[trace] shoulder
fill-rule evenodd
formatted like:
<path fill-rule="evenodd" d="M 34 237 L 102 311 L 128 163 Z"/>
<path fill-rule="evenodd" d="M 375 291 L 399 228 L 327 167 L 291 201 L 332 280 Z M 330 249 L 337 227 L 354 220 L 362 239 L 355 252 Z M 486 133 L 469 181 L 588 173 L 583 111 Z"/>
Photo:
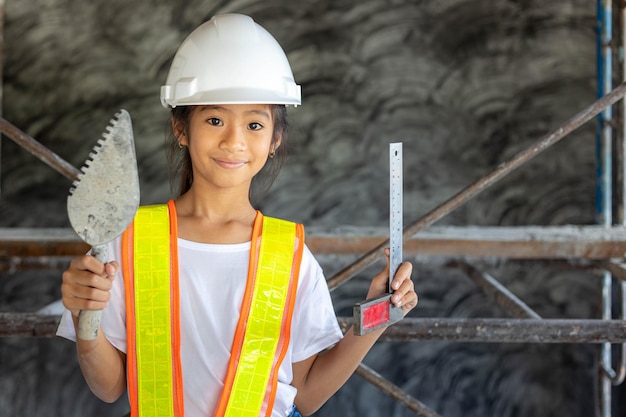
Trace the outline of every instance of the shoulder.
<path fill-rule="evenodd" d="M 305 243 L 303 250 L 300 268 L 298 290 L 304 294 L 317 294 L 321 291 L 323 293 L 328 292 L 328 289 L 326 281 L 322 268 L 315 257 L 306 244 Z"/>

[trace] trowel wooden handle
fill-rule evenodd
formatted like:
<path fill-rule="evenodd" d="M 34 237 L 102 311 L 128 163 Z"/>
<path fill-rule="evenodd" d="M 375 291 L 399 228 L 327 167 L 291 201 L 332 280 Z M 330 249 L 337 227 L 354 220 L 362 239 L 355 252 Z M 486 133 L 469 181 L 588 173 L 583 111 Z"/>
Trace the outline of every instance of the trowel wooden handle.
<path fill-rule="evenodd" d="M 102 310 L 82 310 L 79 314 L 78 337 L 83 340 L 95 340 L 97 337 L 102 315 Z M 107 249 L 106 245 L 97 245 L 92 247 L 91 254 L 103 263 L 107 263 Z"/>

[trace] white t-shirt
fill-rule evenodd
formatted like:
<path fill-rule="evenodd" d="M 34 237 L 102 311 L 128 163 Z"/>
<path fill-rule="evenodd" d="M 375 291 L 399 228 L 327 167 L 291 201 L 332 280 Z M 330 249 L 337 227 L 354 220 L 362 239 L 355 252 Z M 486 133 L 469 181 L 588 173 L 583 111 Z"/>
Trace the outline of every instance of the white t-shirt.
<path fill-rule="evenodd" d="M 205 244 L 179 239 L 181 354 L 185 413 L 186 417 L 212 417 L 221 393 L 230 355 L 230 351 L 246 284 L 250 247 L 250 243 L 232 244 Z M 285 417 L 291 410 L 297 389 L 290 385 L 292 378 L 292 364 L 306 359 L 338 342 L 343 336 L 338 325 L 327 285 L 322 270 L 309 249 L 305 245 L 301 267 L 288 350 L 279 370 L 277 392 L 272 417 Z M 112 297 L 102 316 L 102 328 L 109 341 L 122 352 L 126 352 L 125 307 L 123 277 L 119 272 L 111 291 Z M 69 311 L 65 311 L 56 334 L 75 341 L 76 337 Z M 121 260 L 120 239 L 109 245 L 110 259 Z"/>

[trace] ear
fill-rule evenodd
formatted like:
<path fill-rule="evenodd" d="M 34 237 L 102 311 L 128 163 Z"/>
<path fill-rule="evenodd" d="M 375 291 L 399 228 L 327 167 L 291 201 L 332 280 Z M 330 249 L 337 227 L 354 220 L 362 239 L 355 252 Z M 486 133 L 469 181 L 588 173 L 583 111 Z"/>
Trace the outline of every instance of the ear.
<path fill-rule="evenodd" d="M 172 119 L 172 131 L 177 140 L 178 140 L 179 144 L 183 145 L 188 146 L 188 142 L 187 138 L 186 131 L 184 124 L 181 120 L 178 120 Z"/>
<path fill-rule="evenodd" d="M 282 133 L 277 133 L 270 147 L 270 152 L 274 152 L 280 147 L 282 139 Z"/>

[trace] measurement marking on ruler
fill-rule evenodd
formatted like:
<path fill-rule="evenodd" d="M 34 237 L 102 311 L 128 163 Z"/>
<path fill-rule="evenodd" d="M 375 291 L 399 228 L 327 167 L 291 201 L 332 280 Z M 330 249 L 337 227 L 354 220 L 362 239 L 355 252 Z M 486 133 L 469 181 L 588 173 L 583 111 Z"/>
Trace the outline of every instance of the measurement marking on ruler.
<path fill-rule="evenodd" d="M 403 206 L 403 177 L 402 154 L 402 142 L 397 143 L 390 143 L 389 150 L 390 148 L 390 201 L 389 233 L 390 245 L 390 263 L 389 292 L 392 292 L 391 286 L 391 282 L 397 270 L 402 262 Z"/>
<path fill-rule="evenodd" d="M 357 303 L 353 306 L 354 324 L 354 334 L 363 335 L 382 327 L 395 323 L 403 318 L 402 308 L 393 306 L 391 302 L 392 289 L 391 284 L 393 278 L 402 261 L 403 227 L 403 206 L 402 197 L 403 193 L 402 176 L 402 143 L 390 143 L 389 148 L 390 175 L 389 204 L 390 209 L 389 218 L 390 271 L 387 294 Z"/>

